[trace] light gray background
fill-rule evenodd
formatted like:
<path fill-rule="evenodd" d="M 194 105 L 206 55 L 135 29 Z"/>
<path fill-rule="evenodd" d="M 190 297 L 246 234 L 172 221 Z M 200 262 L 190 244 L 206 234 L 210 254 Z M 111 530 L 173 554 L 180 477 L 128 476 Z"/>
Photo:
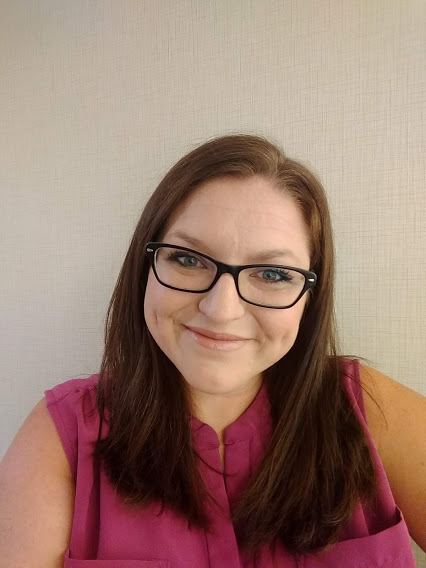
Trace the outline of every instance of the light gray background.
<path fill-rule="evenodd" d="M 189 149 L 211 136 L 236 131 L 264 134 L 280 142 L 290 156 L 304 160 L 319 174 L 327 189 L 334 222 L 337 257 L 337 313 L 345 352 L 369 357 L 380 371 L 425 394 L 426 297 L 425 114 L 426 82 L 425 29 L 426 4 L 421 0 L 146 0 L 142 1 L 44 0 L 0 0 L 0 276 L 1 389 L 0 456 L 5 450 L 26 415 L 48 387 L 73 377 L 97 372 L 103 348 L 103 329 L 106 307 L 138 217 L 146 199 L 168 168 Z"/>

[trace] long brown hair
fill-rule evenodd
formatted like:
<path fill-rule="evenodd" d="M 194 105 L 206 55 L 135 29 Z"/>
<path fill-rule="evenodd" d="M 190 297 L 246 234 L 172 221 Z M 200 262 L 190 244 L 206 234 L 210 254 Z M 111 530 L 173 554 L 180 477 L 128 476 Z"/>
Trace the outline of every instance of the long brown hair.
<path fill-rule="evenodd" d="M 133 236 L 108 309 L 105 331 L 105 350 L 99 374 L 97 401 L 100 416 L 108 423 L 108 433 L 104 439 L 99 435 L 95 451 L 112 483 L 129 503 L 141 505 L 155 500 L 185 517 L 190 526 L 209 528 L 204 504 L 209 497 L 197 469 L 197 458 L 191 444 L 190 409 L 186 384 L 176 368 L 155 343 L 146 326 L 143 309 L 149 266 L 144 250 L 146 242 L 159 240 L 172 216 L 199 186 L 210 179 L 231 176 L 242 178 L 261 176 L 292 197 L 300 208 L 309 231 L 311 267 L 318 277 L 317 286 L 310 291 L 294 345 L 282 359 L 264 372 L 272 409 L 273 435 L 265 455 L 232 515 L 242 547 L 253 554 L 263 545 L 280 541 L 294 554 L 303 554 L 337 542 L 341 528 L 351 517 L 359 498 L 368 503 L 376 493 L 377 483 L 373 463 L 363 430 L 342 387 L 341 363 L 334 309 L 334 287 L 335 267 L 331 220 L 324 190 L 316 176 L 305 165 L 286 157 L 279 147 L 263 137 L 248 135 L 228 135 L 211 140 L 191 151 L 171 168 L 147 202 Z"/>

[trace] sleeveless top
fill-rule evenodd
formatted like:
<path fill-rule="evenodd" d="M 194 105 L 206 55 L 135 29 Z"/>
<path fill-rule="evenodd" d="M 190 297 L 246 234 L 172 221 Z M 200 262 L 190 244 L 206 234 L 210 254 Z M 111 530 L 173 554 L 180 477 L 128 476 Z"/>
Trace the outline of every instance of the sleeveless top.
<path fill-rule="evenodd" d="M 95 394 L 98 374 L 85 379 L 71 379 L 45 392 L 47 406 L 56 426 L 76 483 L 74 516 L 69 546 L 65 558 L 64 568 L 273 568 L 416 568 L 409 533 L 402 514 L 396 505 L 382 464 L 367 427 L 360 383 L 360 364 L 358 360 L 342 359 L 342 381 L 357 415 L 365 429 L 379 480 L 379 495 L 374 509 L 364 507 L 359 503 L 351 520 L 345 527 L 340 541 L 321 555 L 310 554 L 297 560 L 281 545 L 277 545 L 275 561 L 270 547 L 264 547 L 255 561 L 246 559 L 238 547 L 233 525 L 229 517 L 230 505 L 240 496 L 263 454 L 269 441 L 272 429 L 269 403 L 265 384 L 261 387 L 255 399 L 242 415 L 224 432 L 225 462 L 223 474 L 220 457 L 218 437 L 213 429 L 195 418 L 191 419 L 193 445 L 201 457 L 200 464 L 201 473 L 207 488 L 224 510 L 221 514 L 217 508 L 209 510 L 213 530 L 188 529 L 187 521 L 168 508 L 160 514 L 161 505 L 157 503 L 130 509 L 116 492 L 101 468 L 97 468 L 91 456 L 98 432 L 99 418 L 95 402 Z"/>

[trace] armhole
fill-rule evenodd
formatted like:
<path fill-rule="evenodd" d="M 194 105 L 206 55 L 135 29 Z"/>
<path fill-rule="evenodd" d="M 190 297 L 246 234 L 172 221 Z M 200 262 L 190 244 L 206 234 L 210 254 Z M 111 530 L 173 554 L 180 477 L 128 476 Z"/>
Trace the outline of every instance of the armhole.
<path fill-rule="evenodd" d="M 65 453 L 70 467 L 73 478 L 76 479 L 77 461 L 76 432 L 74 437 L 67 427 L 66 422 L 58 406 L 58 402 L 55 397 L 53 390 L 46 390 L 45 395 L 46 405 L 50 415 L 54 423 L 62 444 Z"/>
<path fill-rule="evenodd" d="M 72 379 L 57 385 L 45 391 L 46 405 L 57 430 L 73 476 L 75 481 L 77 474 L 79 440 L 85 442 L 94 434 L 96 415 L 93 411 L 96 409 L 95 392 L 98 376 L 93 375 L 86 379 Z"/>
<path fill-rule="evenodd" d="M 343 363 L 344 383 L 347 392 L 352 402 L 355 403 L 358 411 L 357 414 L 361 415 L 366 425 L 367 425 L 367 421 L 364 400 L 364 391 L 361 376 L 360 360 L 356 359 L 350 359 L 344 358 Z"/>

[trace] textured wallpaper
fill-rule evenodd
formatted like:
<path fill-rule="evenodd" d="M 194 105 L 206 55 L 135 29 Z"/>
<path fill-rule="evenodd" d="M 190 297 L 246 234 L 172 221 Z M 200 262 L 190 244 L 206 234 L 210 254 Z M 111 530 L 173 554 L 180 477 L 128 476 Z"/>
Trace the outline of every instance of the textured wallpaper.
<path fill-rule="evenodd" d="M 367 356 L 378 369 L 419 392 L 426 393 L 424 357 L 426 341 L 426 242 L 425 141 L 426 59 L 425 38 L 426 4 L 420 0 L 299 0 L 152 0 L 123 2 L 83 0 L 0 0 L 0 328 L 1 340 L 0 455 L 4 452 L 26 415 L 48 387 L 67 379 L 97 372 L 102 353 L 103 329 L 107 305 L 140 210 L 158 181 L 178 157 L 210 136 L 231 132 L 263 133 L 279 142 L 290 156 L 303 160 L 319 174 L 326 188 L 333 217 L 337 258 L 336 312 L 345 353 Z M 426 566 L 423 555 L 418 555 L 418 566 Z"/>

